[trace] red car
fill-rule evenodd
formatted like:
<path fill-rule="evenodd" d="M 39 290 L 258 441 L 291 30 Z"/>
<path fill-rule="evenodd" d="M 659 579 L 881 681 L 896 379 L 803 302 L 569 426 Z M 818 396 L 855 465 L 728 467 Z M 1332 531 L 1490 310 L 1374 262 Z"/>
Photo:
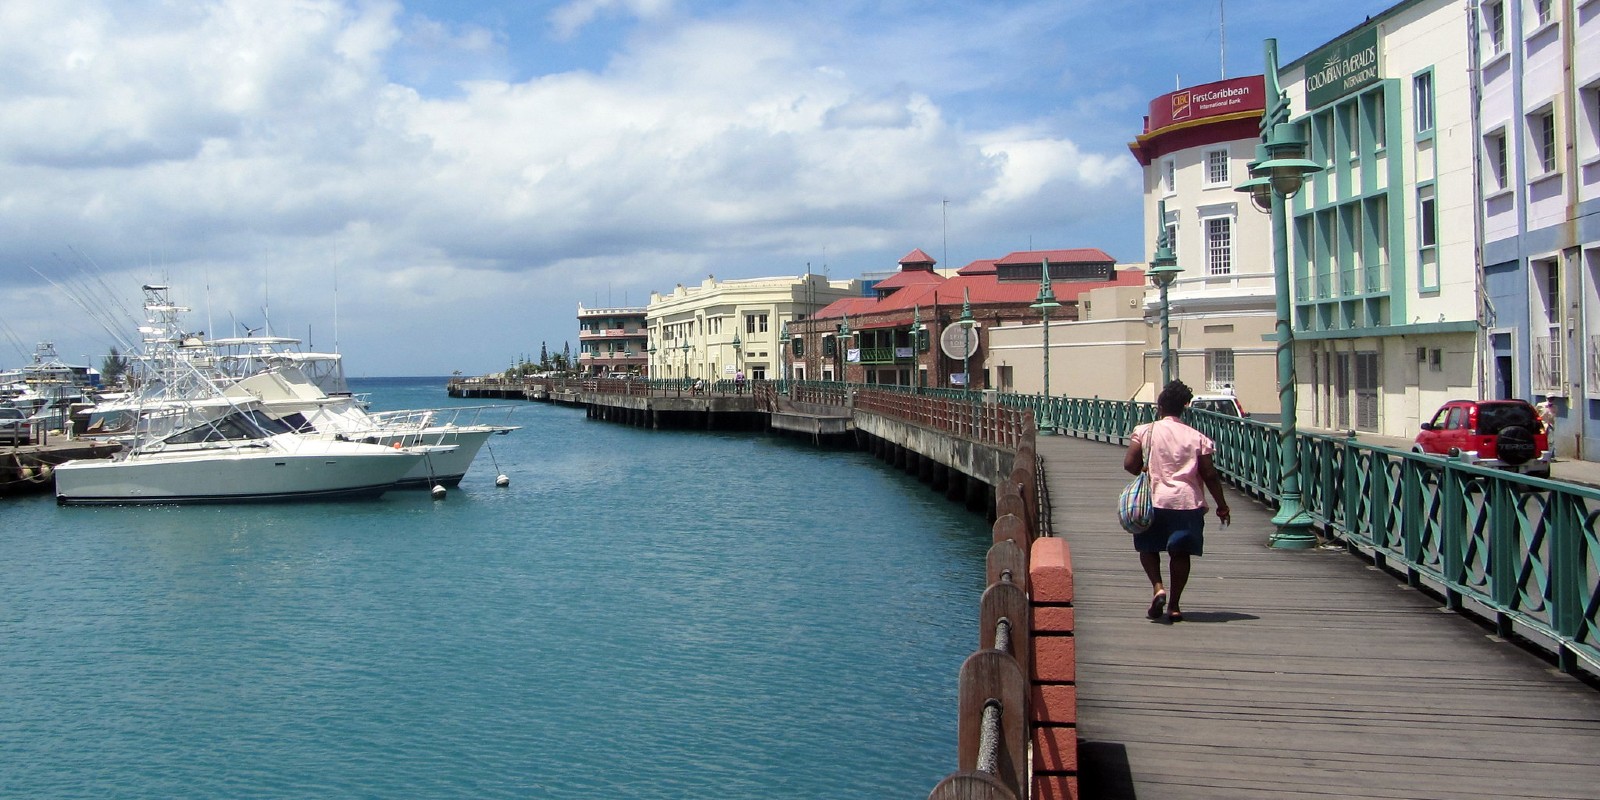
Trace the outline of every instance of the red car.
<path fill-rule="evenodd" d="M 1412 449 L 1416 452 L 1443 455 L 1465 454 L 1474 465 L 1505 469 L 1532 476 L 1547 478 L 1551 475 L 1547 433 L 1534 407 L 1524 400 L 1453 400 L 1441 407 L 1431 420 L 1422 424 Z"/>

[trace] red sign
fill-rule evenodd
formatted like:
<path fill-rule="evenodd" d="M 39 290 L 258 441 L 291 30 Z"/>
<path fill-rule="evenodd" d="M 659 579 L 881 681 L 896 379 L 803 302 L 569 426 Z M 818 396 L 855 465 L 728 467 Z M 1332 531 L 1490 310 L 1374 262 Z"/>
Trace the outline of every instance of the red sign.
<path fill-rule="evenodd" d="M 1185 89 L 1161 96 L 1151 102 L 1147 134 L 1175 124 L 1241 112 L 1264 110 L 1265 104 L 1264 78 L 1261 74 L 1215 82 Z"/>

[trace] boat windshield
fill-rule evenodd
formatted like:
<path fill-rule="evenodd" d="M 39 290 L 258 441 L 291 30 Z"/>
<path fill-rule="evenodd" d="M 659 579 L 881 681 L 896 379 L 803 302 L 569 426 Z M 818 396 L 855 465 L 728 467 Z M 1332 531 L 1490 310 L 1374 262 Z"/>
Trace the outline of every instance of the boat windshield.
<path fill-rule="evenodd" d="M 234 412 L 203 425 L 183 431 L 168 437 L 164 440 L 168 445 L 263 439 L 278 434 L 293 432 L 289 426 L 257 410 L 252 409 Z"/>

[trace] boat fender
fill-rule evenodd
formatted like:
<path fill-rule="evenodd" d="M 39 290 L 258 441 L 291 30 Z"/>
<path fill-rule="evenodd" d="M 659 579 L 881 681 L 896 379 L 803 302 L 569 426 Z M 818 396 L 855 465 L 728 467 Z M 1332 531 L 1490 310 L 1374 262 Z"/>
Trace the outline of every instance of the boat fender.
<path fill-rule="evenodd" d="M 33 477 L 29 479 L 35 483 L 42 483 L 50 479 L 53 475 L 53 466 L 46 464 L 40 466 L 35 472 Z"/>
<path fill-rule="evenodd" d="M 433 499 L 438 500 L 444 499 L 447 493 L 446 488 L 442 485 L 437 485 L 437 484 L 432 487 L 431 494 Z"/>
<path fill-rule="evenodd" d="M 504 488 L 509 486 L 510 480 L 508 476 L 504 474 L 501 474 L 496 477 L 495 484 L 498 487 Z"/>

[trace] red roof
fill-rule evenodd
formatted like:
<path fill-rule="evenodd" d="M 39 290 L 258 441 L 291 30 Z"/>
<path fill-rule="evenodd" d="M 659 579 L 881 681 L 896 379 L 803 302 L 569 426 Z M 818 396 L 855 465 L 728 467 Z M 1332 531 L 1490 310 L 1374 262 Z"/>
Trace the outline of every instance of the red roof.
<path fill-rule="evenodd" d="M 887 289 L 898 289 L 910 286 L 926 284 L 935 284 L 945 282 L 945 278 L 933 272 L 916 270 L 902 271 L 891 277 L 876 283 L 874 289 L 880 292 Z"/>
<path fill-rule="evenodd" d="M 962 276 L 977 275 L 993 275 L 997 273 L 996 260 L 992 259 L 980 259 L 972 262 L 958 270 L 957 274 Z"/>
<path fill-rule="evenodd" d="M 923 251 L 918 247 L 900 259 L 898 263 L 902 265 L 913 264 L 923 264 L 932 265 L 937 263 L 935 259 Z"/>
<path fill-rule="evenodd" d="M 918 306 L 928 315 L 935 306 L 959 307 L 969 293 L 972 305 L 1030 304 L 1037 298 L 1039 287 L 1037 282 L 999 282 L 993 274 L 960 275 L 937 283 L 925 283 L 905 286 L 882 299 L 859 297 L 841 299 L 817 312 L 814 318 L 833 318 L 912 310 Z M 1117 270 L 1112 281 L 1058 281 L 1051 284 L 1058 301 L 1076 300 L 1085 291 L 1112 286 L 1143 286 L 1146 274 L 1141 270 Z"/>
<path fill-rule="evenodd" d="M 1046 258 L 1053 263 L 1115 263 L 1115 259 L 1098 248 L 1069 249 L 1038 251 L 1016 251 L 992 263 L 996 265 L 1039 264 Z"/>

